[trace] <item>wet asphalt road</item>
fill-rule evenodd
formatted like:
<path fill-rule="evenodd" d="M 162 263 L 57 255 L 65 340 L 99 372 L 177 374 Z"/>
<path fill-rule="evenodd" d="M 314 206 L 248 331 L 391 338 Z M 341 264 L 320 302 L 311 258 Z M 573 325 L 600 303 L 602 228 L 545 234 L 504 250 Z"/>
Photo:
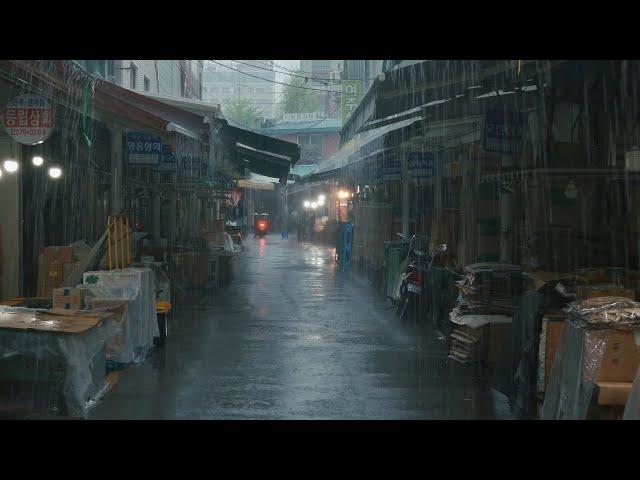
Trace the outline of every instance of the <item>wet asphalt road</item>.
<path fill-rule="evenodd" d="M 509 418 L 508 409 L 503 396 L 470 387 L 468 381 L 451 376 L 442 346 L 429 344 L 422 333 L 402 327 L 382 297 L 353 273 L 337 271 L 331 248 L 298 243 L 292 234 L 287 241 L 274 233 L 263 239 L 246 239 L 247 250 L 234 261 L 234 280 L 232 285 L 209 294 L 198 304 L 178 307 L 171 317 L 169 342 L 142 364 L 124 371 L 119 381 L 102 402 L 90 412 L 90 419 L 472 419 Z"/>

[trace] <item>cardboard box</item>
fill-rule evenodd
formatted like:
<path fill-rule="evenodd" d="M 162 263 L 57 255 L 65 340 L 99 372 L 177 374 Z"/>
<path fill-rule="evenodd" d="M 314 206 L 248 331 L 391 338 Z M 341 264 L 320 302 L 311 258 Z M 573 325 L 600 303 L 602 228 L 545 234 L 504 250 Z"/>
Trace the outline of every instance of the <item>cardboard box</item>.
<path fill-rule="evenodd" d="M 113 313 L 114 318 L 120 327 L 120 331 L 106 341 L 106 359 L 112 359 L 117 358 L 126 347 L 126 340 L 125 336 L 127 331 L 125 323 L 127 320 L 128 302 L 121 300 L 91 300 L 91 306 L 93 310 Z"/>
<path fill-rule="evenodd" d="M 623 406 L 626 405 L 627 400 L 632 388 L 633 382 L 597 382 L 598 393 L 597 402 L 598 405 L 619 405 Z"/>
<path fill-rule="evenodd" d="M 56 261 L 60 263 L 71 263 L 74 261 L 73 246 L 49 246 L 44 248 L 44 255 L 49 263 Z"/>
<path fill-rule="evenodd" d="M 82 310 L 84 307 L 84 290 L 76 288 L 55 288 L 52 295 L 53 301 L 53 308 L 69 309 L 74 310 Z"/>
<path fill-rule="evenodd" d="M 72 263 L 67 263 L 63 264 L 63 279 L 67 279 L 76 267 L 79 267 L 79 262 L 76 262 Z"/>
<path fill-rule="evenodd" d="M 578 299 L 583 299 L 597 297 L 613 296 L 618 297 L 623 297 L 635 300 L 635 291 L 631 289 L 627 289 L 622 287 L 612 286 L 576 286 L 576 294 Z"/>
<path fill-rule="evenodd" d="M 556 352 L 560 342 L 562 333 L 564 326 L 564 321 L 548 321 L 547 324 L 546 336 L 545 353 L 545 392 L 548 386 L 548 382 Z"/>
<path fill-rule="evenodd" d="M 220 245 L 224 245 L 224 238 L 225 240 L 224 232 L 206 232 L 203 236 L 206 241 L 210 244 Z"/>
<path fill-rule="evenodd" d="M 56 261 L 46 264 L 45 287 L 49 287 L 56 288 L 60 286 L 64 280 L 63 264 Z M 45 260 L 46 262 L 46 255 Z"/>
<path fill-rule="evenodd" d="M 213 232 L 217 233 L 224 232 L 225 230 L 224 224 L 224 220 L 213 220 L 211 223 L 211 227 L 210 231 Z"/>
<path fill-rule="evenodd" d="M 598 376 L 598 382 L 633 382 L 640 363 L 640 347 L 636 342 L 634 332 L 630 331 L 612 330 L 610 334 L 603 360 Z"/>
<path fill-rule="evenodd" d="M 491 324 L 489 327 L 489 341 L 488 360 L 491 364 L 500 361 L 508 353 L 511 346 L 512 339 L 511 334 L 511 324 Z"/>
<path fill-rule="evenodd" d="M 205 286 L 208 280 L 208 253 L 204 252 L 197 252 L 193 253 L 183 253 L 183 266 L 185 279 L 189 282 L 191 287 L 196 288 Z"/>

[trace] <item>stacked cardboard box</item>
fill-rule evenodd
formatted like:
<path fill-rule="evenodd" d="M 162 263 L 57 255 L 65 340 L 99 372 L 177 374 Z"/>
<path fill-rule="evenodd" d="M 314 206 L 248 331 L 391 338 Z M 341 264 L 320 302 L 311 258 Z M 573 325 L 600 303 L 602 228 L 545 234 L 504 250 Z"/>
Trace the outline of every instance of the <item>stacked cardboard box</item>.
<path fill-rule="evenodd" d="M 84 306 L 84 290 L 77 288 L 58 288 L 53 290 L 53 309 L 83 310 Z"/>
<path fill-rule="evenodd" d="M 465 267 L 466 278 L 456 283 L 464 295 L 463 310 L 468 309 L 471 314 L 503 313 L 509 315 L 513 314 L 523 290 L 523 279 L 521 266 L 498 263 L 479 263 Z"/>
<path fill-rule="evenodd" d="M 549 377 L 545 399 L 541 414 L 543 419 L 585 419 L 589 414 L 589 402 L 584 401 L 592 399 L 595 386 L 602 383 L 627 383 L 632 382 L 640 365 L 640 346 L 638 341 L 640 329 L 640 304 L 623 297 L 596 297 L 571 303 L 568 310 L 568 320 L 563 323 L 562 332 Z"/>
<path fill-rule="evenodd" d="M 485 359 L 487 354 L 487 339 L 488 325 L 475 329 L 465 325 L 455 328 L 451 335 L 452 336 L 450 357 L 462 363 L 467 363 L 481 361 Z"/>
<path fill-rule="evenodd" d="M 0 403 L 18 412 L 44 415 L 64 415 L 83 418 L 92 404 L 89 399 L 96 399 L 100 394 L 106 371 L 105 340 L 115 333 L 116 327 L 110 313 L 83 312 L 53 309 L 45 312 L 18 309 L 3 311 L 0 331 L 0 345 L 4 346 L 5 356 L 0 359 Z"/>
<path fill-rule="evenodd" d="M 469 363 L 487 361 L 492 364 L 500 360 L 503 356 L 506 344 L 510 342 L 511 318 L 501 315 L 462 315 L 460 310 L 457 306 L 450 314 L 450 318 L 455 327 L 451 335 L 451 343 L 450 358 L 462 363 Z"/>
<path fill-rule="evenodd" d="M 616 297 L 624 297 L 635 301 L 635 291 L 632 289 L 627 289 L 614 285 L 598 285 L 596 286 L 576 286 L 576 294 L 578 299 L 585 299 L 597 297 L 605 297 L 609 296 Z"/>
<path fill-rule="evenodd" d="M 39 256 L 38 263 L 37 296 L 51 298 L 54 289 L 61 287 L 68 276 L 80 263 L 88 253 L 90 248 L 83 240 L 67 246 L 51 246 L 45 247 L 43 253 Z"/>
<path fill-rule="evenodd" d="M 208 231 L 203 233 L 203 238 L 207 241 L 209 245 L 214 247 L 219 246 L 224 246 L 225 234 L 224 220 L 215 220 L 208 223 Z"/>

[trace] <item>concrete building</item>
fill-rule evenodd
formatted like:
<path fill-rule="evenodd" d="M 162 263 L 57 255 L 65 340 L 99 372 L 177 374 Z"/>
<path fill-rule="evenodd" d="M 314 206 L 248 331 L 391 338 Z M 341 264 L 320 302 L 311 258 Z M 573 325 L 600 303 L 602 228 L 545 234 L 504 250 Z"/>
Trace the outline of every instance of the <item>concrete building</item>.
<path fill-rule="evenodd" d="M 202 85 L 203 65 L 202 60 L 75 60 L 79 65 L 89 72 L 122 87 L 141 92 L 148 92 L 173 97 L 179 97 L 195 99 L 202 99 Z"/>
<path fill-rule="evenodd" d="M 316 100 L 316 105 L 319 110 L 323 110 L 328 118 L 340 118 L 340 104 L 341 98 L 340 94 L 341 88 L 340 82 L 342 75 L 344 60 L 301 60 L 300 69 L 303 75 L 309 75 L 310 80 L 309 85 L 314 88 L 324 89 L 339 93 L 326 93 L 314 91 L 313 93 Z"/>
<path fill-rule="evenodd" d="M 275 73 L 272 60 L 242 60 L 240 61 L 219 61 L 230 68 L 211 61 L 205 61 L 203 75 L 203 100 L 221 104 L 223 108 L 236 102 L 241 99 L 245 99 L 260 112 L 263 119 L 273 119 L 276 115 L 276 106 Z"/>
<path fill-rule="evenodd" d="M 303 121 L 292 119 L 261 130 L 261 133 L 291 142 L 297 143 L 300 147 L 300 158 L 299 165 L 314 165 L 323 159 L 327 159 L 334 155 L 338 151 L 340 140 L 340 133 L 341 123 L 340 119 L 327 119 L 311 121 Z"/>
<path fill-rule="evenodd" d="M 344 67 L 342 73 L 342 80 L 360 80 L 362 83 L 362 91 L 366 92 L 379 74 L 383 72 L 383 66 L 384 60 L 344 60 Z"/>

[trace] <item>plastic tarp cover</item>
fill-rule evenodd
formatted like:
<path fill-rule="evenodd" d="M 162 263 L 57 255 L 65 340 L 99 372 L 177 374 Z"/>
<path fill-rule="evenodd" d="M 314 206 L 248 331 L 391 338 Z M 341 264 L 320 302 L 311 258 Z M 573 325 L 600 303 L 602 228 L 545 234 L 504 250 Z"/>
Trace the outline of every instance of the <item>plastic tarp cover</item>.
<path fill-rule="evenodd" d="M 513 354 L 511 367 L 513 376 L 513 388 L 511 395 L 514 406 L 526 417 L 535 415 L 533 406 L 535 405 L 537 392 L 538 352 L 539 333 L 541 328 L 540 308 L 544 301 L 544 296 L 537 292 L 527 291 L 521 297 L 513 317 L 512 328 L 512 348 Z"/>
<path fill-rule="evenodd" d="M 627 402 L 623 416 L 623 420 L 640 420 L 640 369 L 638 369 L 630 394 L 627 400 Z"/>
<path fill-rule="evenodd" d="M 546 393 L 541 416 L 542 420 L 578 420 L 586 418 L 591 402 L 597 378 L 607 345 L 611 330 L 592 330 L 581 328 L 570 321 L 566 320 L 559 347 L 556 351 Z"/>
<path fill-rule="evenodd" d="M 105 343 L 120 331 L 119 326 L 113 318 L 107 318 L 99 325 L 80 334 L 57 333 L 33 330 L 0 329 L 0 361 L 9 361 L 16 356 L 29 357 L 37 362 L 49 359 L 60 358 L 64 359 L 64 372 L 62 389 L 69 416 L 86 418 L 88 412 L 100 399 L 106 390 L 107 384 L 105 376 L 107 370 L 92 372 L 92 364 L 104 351 Z M 2 312 L 25 312 L 38 313 L 37 309 L 16 308 L 0 306 Z M 38 381 L 46 382 L 53 379 L 38 377 Z"/>
<path fill-rule="evenodd" d="M 90 306 L 96 300 L 122 301 L 126 306 L 126 317 L 123 322 L 124 346 L 118 357 L 112 360 L 124 363 L 141 362 L 147 357 L 153 346 L 153 337 L 160 337 L 157 322 L 155 274 L 148 268 L 129 268 L 119 270 L 88 272 L 84 273 L 84 283 L 83 287 L 87 292 L 86 297 Z"/>
<path fill-rule="evenodd" d="M 555 355 L 541 415 L 541 419 L 586 419 L 588 413 L 597 380 L 605 353 L 612 333 L 616 330 L 640 330 L 640 303 L 621 297 L 596 297 L 571 303 L 567 309 L 569 316 L 565 324 L 560 343 Z"/>

